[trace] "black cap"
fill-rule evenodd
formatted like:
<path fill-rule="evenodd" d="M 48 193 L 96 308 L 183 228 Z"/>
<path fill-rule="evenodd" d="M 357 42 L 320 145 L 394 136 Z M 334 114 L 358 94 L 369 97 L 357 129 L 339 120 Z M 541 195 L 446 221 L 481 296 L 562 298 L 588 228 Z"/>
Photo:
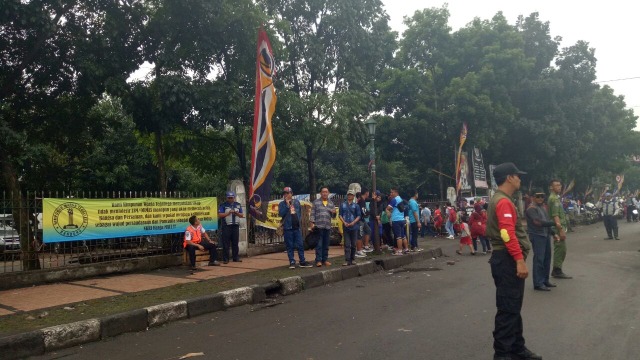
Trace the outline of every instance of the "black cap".
<path fill-rule="evenodd" d="M 509 162 L 507 163 L 503 163 L 495 167 L 493 173 L 494 177 L 496 180 L 501 179 L 505 179 L 507 176 L 516 174 L 521 175 L 528 174 L 525 172 L 523 172 L 518 169 L 513 163 Z"/>

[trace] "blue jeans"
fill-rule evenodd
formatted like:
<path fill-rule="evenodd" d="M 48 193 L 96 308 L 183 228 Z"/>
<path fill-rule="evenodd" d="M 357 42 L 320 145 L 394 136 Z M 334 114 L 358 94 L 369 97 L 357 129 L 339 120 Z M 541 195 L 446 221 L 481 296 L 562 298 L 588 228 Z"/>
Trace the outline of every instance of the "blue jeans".
<path fill-rule="evenodd" d="M 529 235 L 532 245 L 534 254 L 533 261 L 533 284 L 537 287 L 549 283 L 549 279 L 551 267 L 551 246 L 550 237 L 529 233 Z"/>
<path fill-rule="evenodd" d="M 345 228 L 343 231 L 344 239 L 344 245 L 345 261 L 350 264 L 354 262 L 356 251 L 356 242 L 358 238 L 358 230 L 356 229 L 350 230 Z"/>
<path fill-rule="evenodd" d="M 291 229 L 289 230 L 284 230 L 284 238 L 288 257 L 290 264 L 295 264 L 294 250 L 297 249 L 300 264 L 305 264 L 304 247 L 302 237 L 300 229 Z"/>
<path fill-rule="evenodd" d="M 412 222 L 414 223 L 410 223 L 410 249 L 414 249 L 418 248 L 418 223 L 416 222 Z"/>
<path fill-rule="evenodd" d="M 491 249 L 489 240 L 488 239 L 486 236 L 479 236 L 477 237 L 472 239 L 473 241 L 473 245 L 474 251 L 477 251 L 477 240 L 479 239 L 482 246 L 483 252 L 486 252 Z"/>
<path fill-rule="evenodd" d="M 447 233 L 451 236 L 455 236 L 455 233 L 453 223 L 448 220 L 447 221 L 445 225 L 445 226 Z"/>
<path fill-rule="evenodd" d="M 329 246 L 330 239 L 331 229 L 319 229 L 320 238 L 316 246 L 316 257 L 315 262 L 326 262 L 328 258 L 328 254 Z"/>

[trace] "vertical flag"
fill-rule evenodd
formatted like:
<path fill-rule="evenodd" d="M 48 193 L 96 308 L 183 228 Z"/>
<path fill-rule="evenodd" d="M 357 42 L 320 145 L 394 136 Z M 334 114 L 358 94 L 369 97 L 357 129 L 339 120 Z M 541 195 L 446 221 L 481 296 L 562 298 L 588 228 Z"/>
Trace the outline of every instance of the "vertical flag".
<path fill-rule="evenodd" d="M 460 135 L 460 141 L 459 148 L 457 156 L 456 169 L 456 191 L 459 193 L 461 186 L 460 180 L 461 178 L 461 172 L 460 174 L 461 166 L 461 156 L 462 148 L 467 137 L 467 131 L 468 131 L 466 122 L 464 122 L 462 128 Z"/>
<path fill-rule="evenodd" d="M 254 124 L 252 142 L 251 173 L 250 184 L 249 210 L 252 215 L 263 222 L 266 218 L 273 174 L 272 170 L 276 157 L 276 149 L 272 126 L 272 117 L 275 111 L 276 101 L 276 95 L 273 81 L 275 73 L 275 63 L 271 45 L 265 31 L 261 28 L 258 35 L 256 70 L 256 91 L 254 113 Z"/>
<path fill-rule="evenodd" d="M 614 196 L 620 193 L 622 187 L 624 182 L 624 175 L 617 175 L 616 177 L 617 187 L 616 192 L 615 190 Z"/>

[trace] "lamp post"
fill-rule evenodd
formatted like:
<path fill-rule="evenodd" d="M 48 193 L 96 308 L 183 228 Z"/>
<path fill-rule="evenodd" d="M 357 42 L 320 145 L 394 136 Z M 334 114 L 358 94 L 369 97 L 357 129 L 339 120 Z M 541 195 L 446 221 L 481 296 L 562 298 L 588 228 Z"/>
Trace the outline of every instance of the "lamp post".
<path fill-rule="evenodd" d="M 371 192 L 373 201 L 371 202 L 372 208 L 374 214 L 378 214 L 377 208 L 376 193 L 376 176 L 375 153 L 375 148 L 374 144 L 375 138 L 375 133 L 377 122 L 375 119 L 370 117 L 365 123 L 370 137 L 370 158 L 372 181 L 372 188 Z M 374 225 L 374 229 L 372 229 L 374 248 L 375 254 L 380 253 L 380 249 L 379 226 L 376 215 L 373 220 Z"/>

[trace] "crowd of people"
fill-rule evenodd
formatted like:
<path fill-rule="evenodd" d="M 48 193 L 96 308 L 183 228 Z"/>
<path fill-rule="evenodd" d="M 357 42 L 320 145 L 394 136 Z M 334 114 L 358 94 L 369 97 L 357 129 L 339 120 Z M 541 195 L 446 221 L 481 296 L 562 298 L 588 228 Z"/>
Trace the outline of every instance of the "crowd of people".
<path fill-rule="evenodd" d="M 391 188 L 388 195 L 378 190 L 371 194 L 366 188 L 358 192 L 350 188 L 345 200 L 337 204 L 332 201 L 328 187 L 322 188 L 318 197 L 312 202 L 310 212 L 310 230 L 319 233 L 319 240 L 315 248 L 315 259 L 313 264 L 305 259 L 302 231 L 303 221 L 300 201 L 294 198 L 291 187 L 285 187 L 278 211 L 282 224 L 290 268 L 332 266 L 328 259 L 330 238 L 334 219 L 338 219 L 342 225 L 344 252 L 344 266 L 355 265 L 357 258 L 366 258 L 372 250 L 372 235 L 379 235 L 382 243 L 381 249 L 397 256 L 423 251 L 418 244 L 418 237 L 442 237 L 448 239 L 459 237 L 459 247 L 455 252 L 461 256 L 467 247 L 470 255 L 477 255 L 479 242 L 482 254 L 492 253 L 489 262 L 496 289 L 496 308 L 494 339 L 494 360 L 509 359 L 514 355 L 522 359 L 543 359 L 525 347 L 521 313 L 525 280 L 530 275 L 525 260 L 532 249 L 533 290 L 547 292 L 558 286 L 549 279 L 572 279 L 562 270 L 567 254 L 567 233 L 571 231 L 571 214 L 579 214 L 582 203 L 564 196 L 562 182 L 556 178 L 549 181 L 548 194 L 541 188 L 534 188 L 519 199 L 522 172 L 512 163 L 504 163 L 495 167 L 493 174 L 498 187 L 490 199 L 476 198 L 470 201 L 462 200 L 455 206 L 448 201 L 444 205 L 419 203 L 419 194 L 415 190 L 410 198 L 403 199 L 396 188 Z M 636 196 L 618 197 L 607 191 L 595 205 L 603 218 L 608 239 L 620 240 L 617 221 L 621 215 L 629 221 L 638 221 L 639 202 Z M 227 192 L 227 201 L 219 206 L 218 217 L 225 223 L 222 234 L 224 263 L 228 263 L 230 248 L 233 261 L 241 261 L 238 255 L 238 220 L 244 216 L 233 192 Z M 195 249 L 210 251 L 210 265 L 218 266 L 216 246 L 209 238 L 196 216 L 192 216 L 184 237 L 184 247 L 189 255 L 191 266 L 195 270 Z M 294 260 L 297 249 L 298 263 Z"/>

